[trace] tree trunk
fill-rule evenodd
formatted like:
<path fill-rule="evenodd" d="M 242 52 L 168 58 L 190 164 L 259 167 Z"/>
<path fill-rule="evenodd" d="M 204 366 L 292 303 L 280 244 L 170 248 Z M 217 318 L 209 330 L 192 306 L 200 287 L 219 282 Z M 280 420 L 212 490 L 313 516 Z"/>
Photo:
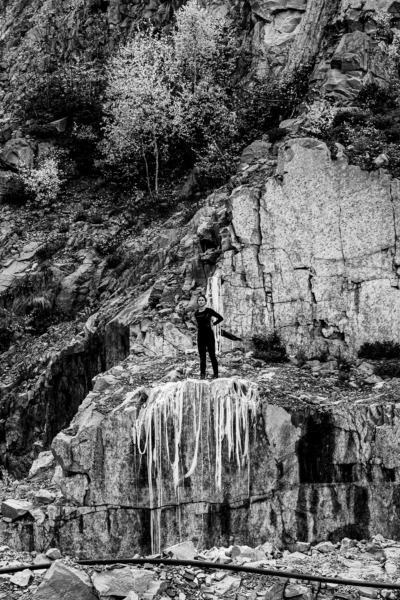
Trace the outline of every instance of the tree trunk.
<path fill-rule="evenodd" d="M 149 172 L 148 163 L 146 157 L 143 141 L 141 140 L 142 151 L 142 155 L 145 163 L 146 172 L 146 176 L 148 188 L 150 195 L 153 196 L 152 190 L 151 188 Z"/>
<path fill-rule="evenodd" d="M 158 194 L 158 188 L 159 168 L 159 151 L 156 137 L 153 131 L 154 148 L 155 160 L 156 164 L 155 171 L 155 191 L 156 197 Z"/>

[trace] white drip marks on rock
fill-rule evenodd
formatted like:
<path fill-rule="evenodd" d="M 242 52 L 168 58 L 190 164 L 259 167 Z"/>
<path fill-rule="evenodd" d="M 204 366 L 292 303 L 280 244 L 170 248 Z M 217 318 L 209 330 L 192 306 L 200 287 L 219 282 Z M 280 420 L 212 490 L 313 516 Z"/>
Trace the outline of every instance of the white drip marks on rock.
<path fill-rule="evenodd" d="M 163 488 L 170 479 L 171 473 L 178 505 L 183 481 L 194 474 L 200 458 L 203 472 L 205 463 L 213 473 L 214 483 L 216 492 L 221 492 L 223 473 L 223 457 L 227 457 L 229 462 L 235 461 L 239 472 L 247 465 L 249 476 L 250 466 L 250 430 L 254 423 L 259 400 L 258 389 L 254 383 L 238 378 L 222 378 L 209 382 L 205 382 L 191 379 L 178 382 L 169 382 L 151 389 L 146 405 L 142 407 L 132 429 L 133 443 L 141 456 L 146 456 L 150 506 L 151 510 L 152 552 L 160 550 L 161 511 L 163 504 Z M 186 472 L 183 463 L 190 465 Z"/>

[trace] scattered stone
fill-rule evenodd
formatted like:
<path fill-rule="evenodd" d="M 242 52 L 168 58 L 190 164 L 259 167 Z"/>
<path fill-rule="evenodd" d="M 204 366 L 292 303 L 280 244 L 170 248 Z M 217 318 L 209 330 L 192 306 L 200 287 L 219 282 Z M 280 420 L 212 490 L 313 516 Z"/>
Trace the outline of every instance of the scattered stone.
<path fill-rule="evenodd" d="M 290 585 L 286 587 L 285 592 L 285 598 L 289 599 L 302 597 L 302 596 L 307 594 L 308 590 L 308 588 L 304 586 Z"/>
<path fill-rule="evenodd" d="M 62 556 L 60 550 L 56 548 L 50 548 L 46 553 L 46 557 L 52 560 L 57 560 L 61 558 Z"/>
<path fill-rule="evenodd" d="M 28 569 L 24 569 L 23 571 L 16 572 L 15 574 L 10 577 L 10 582 L 20 587 L 26 587 L 28 586 L 30 581 L 33 576 L 33 572 L 32 571 Z"/>
<path fill-rule="evenodd" d="M 172 557 L 171 558 L 186 560 L 193 560 L 198 554 L 198 553 L 192 541 L 186 541 L 167 548 L 164 552 Z"/>
<path fill-rule="evenodd" d="M 11 519 L 13 521 L 20 518 L 25 516 L 33 507 L 33 506 L 30 502 L 23 500 L 8 499 L 3 501 L 1 507 L 1 512 L 3 517 Z"/>
<path fill-rule="evenodd" d="M 93 584 L 97 592 L 102 596 L 120 596 L 125 597 L 132 590 L 140 595 L 147 591 L 155 578 L 154 572 L 149 570 L 127 567 L 126 568 L 109 570 L 98 573 L 94 573 L 92 577 Z"/>
<path fill-rule="evenodd" d="M 49 559 L 50 558 L 45 555 L 47 554 L 45 554 L 40 553 L 36 555 L 33 560 L 33 564 L 37 565 L 38 564 L 50 563 Z"/>
<path fill-rule="evenodd" d="M 45 504 L 49 504 L 53 502 L 56 498 L 55 494 L 44 489 L 40 489 L 35 495 L 34 497 L 37 502 Z"/>
<path fill-rule="evenodd" d="M 65 600 L 98 600 L 93 588 L 89 576 L 84 572 L 61 563 L 60 561 L 56 561 L 48 570 L 45 575 L 41 584 L 34 595 L 35 600 L 56 600 L 60 599 Z"/>
<path fill-rule="evenodd" d="M 378 598 L 379 594 L 379 590 L 377 589 L 372 588 L 368 587 L 359 587 L 358 589 L 360 593 L 360 595 L 364 597 L 365 598 L 374 599 Z"/>
<path fill-rule="evenodd" d="M 298 552 L 305 553 L 309 551 L 311 546 L 311 544 L 307 542 L 305 542 L 297 541 L 295 545 L 295 550 Z"/>
<path fill-rule="evenodd" d="M 389 560 L 387 560 L 384 567 L 387 574 L 389 575 L 393 575 L 397 573 L 397 571 L 398 567 L 397 567 L 396 563 L 393 562 Z"/>
<path fill-rule="evenodd" d="M 117 385 L 115 384 L 119 381 L 112 375 L 101 375 L 103 376 L 96 377 L 94 381 L 95 381 L 93 389 L 94 392 L 101 392 L 112 386 Z"/>
<path fill-rule="evenodd" d="M 380 545 L 375 543 L 368 543 L 365 548 L 365 552 L 366 552 L 372 556 L 377 559 L 384 558 L 385 558 L 385 554 L 384 551 Z"/>
<path fill-rule="evenodd" d="M 307 555 L 304 553 L 296 551 L 297 552 L 292 553 L 288 558 L 296 560 L 301 560 L 299 561 L 307 560 Z"/>
<path fill-rule="evenodd" d="M 340 552 L 343 554 L 349 551 L 349 549 L 354 547 L 357 546 L 357 542 L 348 538 L 343 538 L 342 542 L 341 540 Z"/>
<path fill-rule="evenodd" d="M 35 477 L 37 475 L 42 473 L 50 468 L 54 467 L 54 454 L 50 451 L 42 451 L 32 464 L 28 475 L 28 479 Z"/>
<path fill-rule="evenodd" d="M 143 594 L 141 597 L 144 600 L 152 600 L 158 595 L 162 592 L 165 591 L 168 586 L 168 583 L 164 581 L 156 580 L 158 581 L 151 581 L 148 588 L 147 589 Z"/>
<path fill-rule="evenodd" d="M 382 552 L 384 557 L 389 560 L 396 561 L 400 560 L 400 547 L 388 547 L 380 550 Z"/>
<path fill-rule="evenodd" d="M 215 587 L 215 593 L 218 597 L 222 597 L 226 594 L 232 591 L 239 589 L 241 583 L 241 579 L 230 575 L 227 575 L 222 581 L 216 582 Z"/>
<path fill-rule="evenodd" d="M 315 549 L 322 553 L 327 553 L 334 552 L 335 550 L 335 546 L 331 543 L 333 542 L 326 541 L 328 542 L 322 542 L 318 544 L 314 547 Z"/>
<path fill-rule="evenodd" d="M 373 161 L 378 168 L 383 168 L 389 165 L 389 157 L 385 154 L 383 153 L 379 155 Z"/>

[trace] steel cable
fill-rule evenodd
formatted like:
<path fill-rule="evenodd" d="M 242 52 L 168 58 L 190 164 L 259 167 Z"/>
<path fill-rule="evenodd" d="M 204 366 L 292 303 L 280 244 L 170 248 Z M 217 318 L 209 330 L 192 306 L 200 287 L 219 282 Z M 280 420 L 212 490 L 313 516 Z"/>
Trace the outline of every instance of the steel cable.
<path fill-rule="evenodd" d="M 120 564 L 124 565 L 128 564 L 168 566 L 186 566 L 206 569 L 229 570 L 229 571 L 271 576 L 289 579 L 297 579 L 320 582 L 321 583 L 334 583 L 341 585 L 356 586 L 400 590 L 400 583 L 394 583 L 376 582 L 328 577 L 299 573 L 299 572 L 275 570 L 241 565 L 215 563 L 206 561 L 151 558 L 131 558 L 129 559 L 99 559 L 77 560 L 76 564 L 88 566 L 95 565 L 109 565 Z M 47 569 L 55 562 L 53 562 L 30 565 L 29 564 L 18 566 L 0 568 L 0 574 L 13 573 L 28 569 L 32 570 Z"/>

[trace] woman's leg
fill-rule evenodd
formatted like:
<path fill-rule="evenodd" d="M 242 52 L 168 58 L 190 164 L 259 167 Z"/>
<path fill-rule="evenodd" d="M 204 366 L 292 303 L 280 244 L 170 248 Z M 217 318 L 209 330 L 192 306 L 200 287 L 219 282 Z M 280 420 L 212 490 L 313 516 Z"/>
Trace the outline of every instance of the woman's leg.
<path fill-rule="evenodd" d="M 209 355 L 212 365 L 214 378 L 218 378 L 218 363 L 215 352 L 215 338 L 213 332 L 210 333 L 212 334 L 208 336 L 207 343 L 207 347 Z"/>
<path fill-rule="evenodd" d="M 206 340 L 198 337 L 198 350 L 200 358 L 200 374 L 202 377 L 205 376 L 206 368 L 206 353 L 207 345 Z"/>

